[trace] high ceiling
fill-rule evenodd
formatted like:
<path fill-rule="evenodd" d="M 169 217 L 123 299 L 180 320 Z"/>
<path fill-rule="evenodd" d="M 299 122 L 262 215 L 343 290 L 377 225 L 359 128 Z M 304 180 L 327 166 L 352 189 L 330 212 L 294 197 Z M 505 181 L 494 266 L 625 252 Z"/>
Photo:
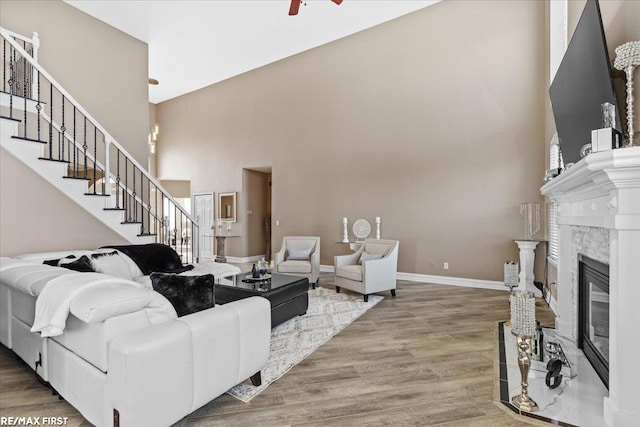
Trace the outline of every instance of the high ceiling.
<path fill-rule="evenodd" d="M 306 0 L 297 16 L 288 16 L 290 0 L 212 0 L 206 1 L 169 0 L 64 0 L 69 4 L 149 44 L 149 77 L 159 80 L 159 85 L 149 87 L 149 101 L 158 103 L 181 95 L 371 27 L 436 3 L 441 0 L 346 0 L 339 6 L 328 0 Z"/>

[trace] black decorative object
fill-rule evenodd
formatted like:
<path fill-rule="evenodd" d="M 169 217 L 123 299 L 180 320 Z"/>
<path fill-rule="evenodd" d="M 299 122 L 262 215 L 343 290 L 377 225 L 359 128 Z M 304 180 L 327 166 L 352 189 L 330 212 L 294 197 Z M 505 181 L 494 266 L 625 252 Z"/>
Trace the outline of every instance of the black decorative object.
<path fill-rule="evenodd" d="M 545 382 L 548 387 L 552 389 L 557 388 L 561 384 L 563 376 L 562 377 L 561 371 L 563 364 L 560 359 L 551 359 L 547 364 L 547 373 L 545 378 Z"/>
<path fill-rule="evenodd" d="M 214 275 L 192 276 L 180 276 L 175 274 L 157 273 L 150 274 L 153 289 L 163 295 L 174 307 L 179 317 L 213 307 L 215 303 Z"/>

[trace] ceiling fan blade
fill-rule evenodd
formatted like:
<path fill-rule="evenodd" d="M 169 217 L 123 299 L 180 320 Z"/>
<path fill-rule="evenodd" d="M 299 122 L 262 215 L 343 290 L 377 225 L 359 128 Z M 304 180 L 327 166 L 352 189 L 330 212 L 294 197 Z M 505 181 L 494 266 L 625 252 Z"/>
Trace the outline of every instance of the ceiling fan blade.
<path fill-rule="evenodd" d="M 335 4 L 339 5 L 341 4 L 343 0 L 332 0 Z"/>
<path fill-rule="evenodd" d="M 289 13 L 287 13 L 291 16 L 297 15 L 300 7 L 301 1 L 302 0 L 291 0 L 291 4 L 290 6 Z"/>

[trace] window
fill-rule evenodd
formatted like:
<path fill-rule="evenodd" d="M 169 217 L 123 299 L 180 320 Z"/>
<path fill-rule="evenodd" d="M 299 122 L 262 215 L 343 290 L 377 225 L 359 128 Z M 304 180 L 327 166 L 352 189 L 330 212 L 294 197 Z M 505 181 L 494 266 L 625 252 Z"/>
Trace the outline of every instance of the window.
<path fill-rule="evenodd" d="M 552 81 L 561 62 L 567 47 L 567 9 L 568 7 L 567 0 L 552 0 L 550 3 L 550 25 L 549 44 L 550 50 L 550 81 Z"/>
<path fill-rule="evenodd" d="M 548 206 L 548 213 L 547 211 L 548 219 L 547 223 L 548 225 L 548 231 L 549 251 L 548 256 L 552 259 L 558 261 L 558 247 L 559 243 L 558 224 L 557 220 L 558 214 L 558 203 L 556 202 L 550 201 L 547 206 Z"/>

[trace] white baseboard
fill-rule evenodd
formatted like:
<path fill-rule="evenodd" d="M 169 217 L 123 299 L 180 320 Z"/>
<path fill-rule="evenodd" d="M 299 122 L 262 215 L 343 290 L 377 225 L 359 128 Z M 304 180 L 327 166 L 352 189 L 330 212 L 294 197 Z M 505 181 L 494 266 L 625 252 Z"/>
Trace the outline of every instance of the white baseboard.
<path fill-rule="evenodd" d="M 424 282 L 434 284 L 468 287 L 504 291 L 508 291 L 508 289 L 503 282 L 475 279 L 453 277 L 422 274 L 397 272 L 397 280 L 402 280 L 418 282 Z"/>
<path fill-rule="evenodd" d="M 403 280 L 407 281 L 456 286 L 468 287 L 504 291 L 508 291 L 508 289 L 502 282 L 496 281 L 474 279 L 453 277 L 411 273 L 398 272 L 396 276 L 397 280 Z M 320 265 L 320 272 L 333 272 L 335 268 L 331 265 Z"/>
<path fill-rule="evenodd" d="M 246 263 L 259 261 L 261 259 L 266 257 L 266 255 L 254 255 L 256 256 L 244 257 L 238 257 L 226 256 L 227 262 L 230 263 Z"/>
<path fill-rule="evenodd" d="M 334 266 L 332 265 L 320 265 L 320 271 L 323 272 L 334 272 Z"/>

